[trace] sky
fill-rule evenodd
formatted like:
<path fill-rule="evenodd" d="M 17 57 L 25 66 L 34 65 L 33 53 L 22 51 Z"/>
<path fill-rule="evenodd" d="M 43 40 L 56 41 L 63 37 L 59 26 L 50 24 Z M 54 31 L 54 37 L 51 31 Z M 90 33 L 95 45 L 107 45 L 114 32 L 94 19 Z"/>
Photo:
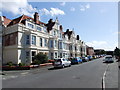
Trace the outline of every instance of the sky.
<path fill-rule="evenodd" d="M 59 22 L 63 27 L 63 31 L 66 31 L 66 29 L 74 30 L 74 31 L 76 35 L 80 35 L 80 39 L 84 41 L 88 46 L 93 47 L 96 49 L 114 50 L 116 46 L 117 48 L 118 46 L 118 35 L 120 32 L 118 32 L 118 3 L 116 2 L 63 2 L 30 2 L 26 0 L 22 1 L 23 0 L 11 0 L 15 2 L 3 2 L 1 6 L 0 5 L 0 10 L 2 10 L 1 14 L 7 17 L 8 18 L 13 19 L 22 15 L 23 14 L 33 17 L 34 12 L 38 12 L 40 16 L 40 21 L 47 23 L 49 19 L 51 19 L 55 20 L 57 16 Z"/>

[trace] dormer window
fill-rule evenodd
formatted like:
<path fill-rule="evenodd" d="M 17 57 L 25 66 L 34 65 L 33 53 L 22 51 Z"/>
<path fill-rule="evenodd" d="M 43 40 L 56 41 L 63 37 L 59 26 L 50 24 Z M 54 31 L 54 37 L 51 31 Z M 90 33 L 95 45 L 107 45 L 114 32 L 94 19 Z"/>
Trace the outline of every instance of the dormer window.
<path fill-rule="evenodd" d="M 45 26 L 43 28 L 44 33 L 45 32 L 47 32 L 47 30 Z"/>
<path fill-rule="evenodd" d="M 28 27 L 33 29 L 34 27 L 34 25 L 30 23 L 28 23 Z"/>
<path fill-rule="evenodd" d="M 41 31 L 43 29 L 40 27 L 38 25 L 36 29 L 39 31 Z"/>
<path fill-rule="evenodd" d="M 32 22 L 32 19 L 30 19 L 28 20 Z"/>

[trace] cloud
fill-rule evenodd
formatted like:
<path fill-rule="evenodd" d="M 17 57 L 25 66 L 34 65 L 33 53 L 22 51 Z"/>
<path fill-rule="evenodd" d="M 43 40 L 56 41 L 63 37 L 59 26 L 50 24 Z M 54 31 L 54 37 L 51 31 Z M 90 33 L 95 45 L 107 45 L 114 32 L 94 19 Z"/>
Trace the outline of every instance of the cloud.
<path fill-rule="evenodd" d="M 107 43 L 109 42 L 103 41 L 90 41 L 92 42 L 87 42 L 86 44 L 91 47 L 94 47 L 94 49 L 101 49 L 110 50 L 114 50 L 115 48 L 118 44 L 117 43 L 111 44 Z"/>
<path fill-rule="evenodd" d="M 50 14 L 49 10 L 48 10 L 45 8 L 42 9 L 38 11 L 40 11 L 42 15 L 46 15 Z"/>
<path fill-rule="evenodd" d="M 85 4 L 87 5 L 80 5 L 80 11 L 85 11 L 90 8 L 90 4 Z"/>
<path fill-rule="evenodd" d="M 61 10 L 57 8 L 51 8 L 50 13 L 52 16 L 55 15 L 64 15 L 65 14 L 64 11 Z"/>
<path fill-rule="evenodd" d="M 52 15 L 50 16 L 59 15 L 65 15 L 65 12 L 61 10 L 58 8 L 50 8 L 50 10 L 48 10 L 45 8 L 44 8 L 40 10 L 39 10 L 35 8 L 30 4 L 26 1 L 28 0 L 12 0 L 12 2 L 8 1 L 9 2 L 2 2 L 2 6 L 0 6 L 0 10 L 10 13 L 11 13 L 15 16 L 24 14 L 29 16 L 33 17 L 34 12 L 42 13 L 44 15 Z M 65 5 L 65 3 L 62 3 L 62 5 Z"/>
<path fill-rule="evenodd" d="M 108 43 L 105 41 L 93 41 L 91 42 L 87 42 L 87 45 L 95 47 L 100 47 L 98 46 L 106 45 Z"/>
<path fill-rule="evenodd" d="M 24 14 L 30 16 L 32 16 L 35 11 L 37 11 L 37 9 L 32 7 L 32 5 L 31 5 L 26 1 L 28 0 L 12 0 L 12 2 L 2 2 L 2 7 L 1 5 L 0 10 L 12 13 L 14 15 L 20 15 Z"/>
<path fill-rule="evenodd" d="M 113 35 L 120 35 L 120 32 L 116 31 L 118 32 L 113 32 Z"/>
<path fill-rule="evenodd" d="M 90 8 L 90 4 L 86 4 L 85 6 L 87 10 L 88 9 Z"/>
<path fill-rule="evenodd" d="M 62 6 L 66 6 L 64 5 L 67 3 L 63 2 L 59 4 Z"/>
<path fill-rule="evenodd" d="M 80 11 L 85 11 L 85 7 L 81 5 L 80 7 Z"/>
<path fill-rule="evenodd" d="M 120 42 L 118 42 L 118 48 L 120 48 Z"/>
<path fill-rule="evenodd" d="M 39 10 L 42 14 L 43 15 L 52 15 L 50 16 L 59 15 L 65 15 L 65 12 L 61 10 L 58 8 L 50 8 L 50 10 L 45 9 L 47 8 L 42 8 L 44 9 Z"/>
<path fill-rule="evenodd" d="M 71 6 L 70 11 L 75 11 L 75 9 L 76 8 L 72 7 Z"/>

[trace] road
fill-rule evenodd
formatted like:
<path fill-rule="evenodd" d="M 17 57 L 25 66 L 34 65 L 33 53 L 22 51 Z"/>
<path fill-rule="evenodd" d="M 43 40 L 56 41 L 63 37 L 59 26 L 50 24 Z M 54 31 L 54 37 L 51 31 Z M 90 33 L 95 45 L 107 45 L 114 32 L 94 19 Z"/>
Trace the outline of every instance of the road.
<path fill-rule="evenodd" d="M 95 60 L 84 63 L 77 65 L 72 65 L 71 67 L 67 67 L 63 69 L 53 69 L 53 67 L 52 66 L 43 68 L 34 69 L 34 70 L 19 71 L 3 72 L 8 74 L 4 75 L 3 74 L 3 79 L 2 83 L 3 88 L 102 88 L 102 78 L 105 71 L 107 70 L 107 71 L 106 75 L 109 77 L 106 76 L 105 83 L 106 87 L 109 88 L 113 87 L 114 88 L 118 88 L 118 84 L 117 86 L 118 80 L 118 73 L 113 70 L 114 69 L 116 69 L 117 72 L 117 62 L 112 63 L 110 64 L 106 64 L 102 62 L 103 58 L 99 58 L 101 59 L 95 59 Z M 110 83 L 114 83 L 113 82 L 110 82 L 113 81 L 115 82 L 114 86 Z M 115 79 L 108 79 L 111 78 L 114 77 Z M 114 73 L 114 75 L 110 74 L 113 73 Z M 108 80 L 112 80 L 110 81 Z"/>

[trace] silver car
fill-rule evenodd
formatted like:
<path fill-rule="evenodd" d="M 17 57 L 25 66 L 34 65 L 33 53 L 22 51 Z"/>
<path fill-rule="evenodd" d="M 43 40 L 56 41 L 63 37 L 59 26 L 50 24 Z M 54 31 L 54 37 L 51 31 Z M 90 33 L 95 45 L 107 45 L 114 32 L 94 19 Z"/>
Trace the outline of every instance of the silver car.
<path fill-rule="evenodd" d="M 63 68 L 67 66 L 71 67 L 69 66 L 71 66 L 71 61 L 67 60 L 69 59 L 62 58 L 58 58 L 60 59 L 54 59 L 54 65 L 53 63 L 54 68 L 62 67 Z"/>
<path fill-rule="evenodd" d="M 113 63 L 114 61 L 113 57 L 111 56 L 113 55 L 107 55 L 103 61 L 108 63 L 111 62 Z"/>

